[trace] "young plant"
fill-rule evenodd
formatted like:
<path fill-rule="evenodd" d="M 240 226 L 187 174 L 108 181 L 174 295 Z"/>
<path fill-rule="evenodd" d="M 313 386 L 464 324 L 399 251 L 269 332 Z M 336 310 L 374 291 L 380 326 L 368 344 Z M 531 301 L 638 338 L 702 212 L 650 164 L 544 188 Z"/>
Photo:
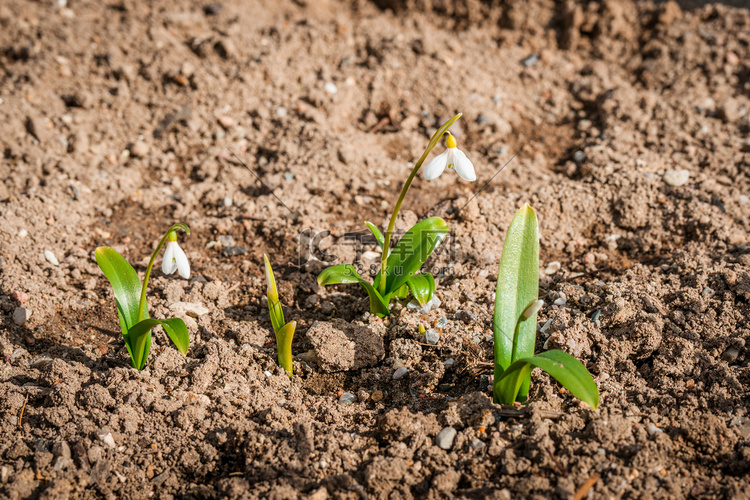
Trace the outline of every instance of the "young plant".
<path fill-rule="evenodd" d="M 143 284 L 140 280 L 136 271 L 118 252 L 109 247 L 98 247 L 95 251 L 95 257 L 98 265 L 113 287 L 118 316 L 124 340 L 134 368 L 141 370 L 145 367 L 151 345 L 151 329 L 160 324 L 178 349 L 184 356 L 189 348 L 189 336 L 187 328 L 183 320 L 178 318 L 159 320 L 149 318 L 146 297 L 146 292 L 153 264 L 161 248 L 167 243 L 162 268 L 164 274 L 172 274 L 177 270 L 183 278 L 188 279 L 190 274 L 190 266 L 184 253 L 177 243 L 177 230 L 185 231 L 189 236 L 190 230 L 185 223 L 175 223 L 165 234 L 154 251 L 149 262 Z"/>
<path fill-rule="evenodd" d="M 493 395 L 496 404 L 512 404 L 516 401 L 525 401 L 529 392 L 531 370 L 535 367 L 541 368 L 554 378 L 576 396 L 594 409 L 598 408 L 599 396 L 597 386 L 585 366 L 571 355 L 559 350 L 552 350 L 534 355 L 536 336 L 536 316 L 543 303 L 538 297 L 539 277 L 539 235 L 536 214 L 527 203 L 516 214 L 511 223 L 505 241 L 498 274 L 494 315 L 494 351 L 495 357 Z"/>
<path fill-rule="evenodd" d="M 403 187 L 394 207 L 385 235 L 373 223 L 365 222 L 366 227 L 371 231 L 382 251 L 380 270 L 371 284 L 359 275 L 353 265 L 347 264 L 335 265 L 324 270 L 318 277 L 318 282 L 321 286 L 333 284 L 360 283 L 370 298 L 370 312 L 382 318 L 390 314 L 390 303 L 392 299 L 407 298 L 410 293 L 423 306 L 433 299 L 435 288 L 434 277 L 426 272 L 416 274 L 435 249 L 447 235 L 449 225 L 440 217 L 431 217 L 419 222 L 403 235 L 391 252 L 390 245 L 395 223 L 406 194 L 414 178 L 429 154 L 447 132 L 446 151 L 429 162 L 424 171 L 424 177 L 430 181 L 440 176 L 446 167 L 455 169 L 459 176 L 469 181 L 475 181 L 476 177 L 472 163 L 457 147 L 456 140 L 448 130 L 462 115 L 459 113 L 442 125 L 432 136 L 425 151 L 414 166 Z"/>
<path fill-rule="evenodd" d="M 267 284 L 267 293 L 269 313 L 276 338 L 277 344 L 278 361 L 280 366 L 285 369 L 290 377 L 293 375 L 293 367 L 292 342 L 296 327 L 296 321 L 285 322 L 282 307 L 280 302 L 273 272 L 270 262 L 266 254 L 264 254 L 265 269 Z"/>

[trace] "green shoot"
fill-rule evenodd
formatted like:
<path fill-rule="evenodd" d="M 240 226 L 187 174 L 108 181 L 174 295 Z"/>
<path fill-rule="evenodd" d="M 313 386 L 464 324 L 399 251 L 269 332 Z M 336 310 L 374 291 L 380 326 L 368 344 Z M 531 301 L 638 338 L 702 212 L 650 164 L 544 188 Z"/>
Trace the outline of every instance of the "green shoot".
<path fill-rule="evenodd" d="M 293 374 L 292 342 L 297 323 L 293 321 L 285 323 L 283 311 L 279 298 L 278 292 L 274 275 L 268 256 L 264 253 L 264 260 L 267 285 L 267 293 L 269 313 L 277 342 L 277 352 L 279 365 L 286 370 L 290 378 Z"/>

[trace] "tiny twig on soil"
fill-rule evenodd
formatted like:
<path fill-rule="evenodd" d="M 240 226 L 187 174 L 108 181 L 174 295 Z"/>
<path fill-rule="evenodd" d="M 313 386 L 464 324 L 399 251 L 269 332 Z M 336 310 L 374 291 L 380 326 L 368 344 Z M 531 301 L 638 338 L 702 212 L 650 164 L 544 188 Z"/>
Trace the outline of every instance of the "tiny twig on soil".
<path fill-rule="evenodd" d="M 600 475 L 596 474 L 596 475 L 590 477 L 577 491 L 574 496 L 574 500 L 581 500 L 587 495 L 589 491 L 600 478 Z"/>
<path fill-rule="evenodd" d="M 23 405 L 20 412 L 19 420 L 18 425 L 19 425 L 19 429 L 22 429 L 22 423 L 23 417 L 25 410 L 28 401 L 29 395 L 27 394 Z"/>
<path fill-rule="evenodd" d="M 560 475 L 564 475 L 565 471 L 558 459 L 555 455 L 553 450 L 549 445 L 546 449 L 555 464 L 557 470 Z"/>

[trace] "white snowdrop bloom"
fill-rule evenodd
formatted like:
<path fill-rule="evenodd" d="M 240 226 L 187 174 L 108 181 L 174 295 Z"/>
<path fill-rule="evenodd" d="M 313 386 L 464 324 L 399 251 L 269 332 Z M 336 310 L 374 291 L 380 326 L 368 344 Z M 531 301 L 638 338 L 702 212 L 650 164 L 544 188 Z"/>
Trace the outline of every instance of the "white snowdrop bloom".
<path fill-rule="evenodd" d="M 168 242 L 165 249 L 162 267 L 162 271 L 166 274 L 173 274 L 175 271 L 179 271 L 180 276 L 188 280 L 190 276 L 190 266 L 185 253 L 180 247 L 176 240 L 177 238 L 176 234 L 173 230 L 168 236 Z"/>
<path fill-rule="evenodd" d="M 458 149 L 455 138 L 449 133 L 446 143 L 447 149 L 442 153 L 434 158 L 426 165 L 423 175 L 426 180 L 431 180 L 435 179 L 441 175 L 447 166 L 449 169 L 453 167 L 461 178 L 472 182 L 476 180 L 476 176 L 472 162 L 468 158 L 465 153 Z"/>

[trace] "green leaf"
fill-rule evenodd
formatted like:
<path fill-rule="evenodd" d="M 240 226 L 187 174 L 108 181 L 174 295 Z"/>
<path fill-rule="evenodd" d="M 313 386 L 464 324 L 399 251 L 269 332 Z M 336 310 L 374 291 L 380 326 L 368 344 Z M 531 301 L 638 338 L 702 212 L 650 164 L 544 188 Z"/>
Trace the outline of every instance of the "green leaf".
<path fill-rule="evenodd" d="M 276 332 L 277 348 L 278 361 L 280 366 L 285 369 L 291 377 L 293 373 L 293 369 L 292 342 L 296 327 L 296 321 L 291 321 L 285 325 Z"/>
<path fill-rule="evenodd" d="M 504 404 L 512 404 L 516 399 L 519 391 L 522 387 L 525 377 L 530 376 L 532 367 L 538 367 L 548 373 L 575 396 L 585 402 L 594 409 L 598 409 L 599 401 L 599 394 L 598 389 L 590 373 L 583 364 L 570 354 L 558 350 L 544 352 L 532 357 L 520 359 L 512 364 L 494 384 L 493 391 L 497 400 Z"/>
<path fill-rule="evenodd" d="M 181 353 L 185 355 L 189 347 L 189 334 L 186 326 L 183 320 L 179 318 L 172 318 L 164 320 L 150 319 L 145 319 L 131 327 L 129 332 L 132 342 L 134 367 L 142 370 L 146 363 L 148 352 L 150 349 L 151 329 L 159 325 L 163 327 L 169 337 Z"/>
<path fill-rule="evenodd" d="M 533 356 L 536 336 L 536 313 L 527 319 L 523 319 L 523 311 L 538 297 L 539 277 L 539 249 L 538 226 L 535 211 L 526 203 L 515 215 L 507 232 L 498 273 L 493 325 L 494 335 L 495 377 L 497 381 L 511 364 L 519 359 Z M 530 372 L 523 377 L 518 393 L 523 400 L 527 396 L 530 380 Z"/>
<path fill-rule="evenodd" d="M 419 222 L 404 234 L 388 257 L 385 275 L 386 279 L 386 294 L 397 290 L 420 269 L 423 264 L 445 237 L 448 231 L 448 225 L 444 220 L 438 217 L 432 217 Z"/>
<path fill-rule="evenodd" d="M 391 298 L 402 299 L 404 299 L 408 297 L 410 291 L 408 285 L 404 285 L 397 290 L 392 292 L 390 295 Z M 376 290 L 378 289 L 377 285 L 377 281 L 373 286 Z"/>
<path fill-rule="evenodd" d="M 277 332 L 285 325 L 283 310 L 279 298 L 274 275 L 268 256 L 264 254 L 265 271 L 267 283 L 267 294 L 269 313 L 274 331 Z"/>
<path fill-rule="evenodd" d="M 122 333 L 129 353 L 133 358 L 132 346 L 128 333 L 130 328 L 138 322 L 138 309 L 142 284 L 135 270 L 117 251 L 109 247 L 98 247 L 95 251 L 95 257 L 98 265 L 112 286 L 116 301 L 116 306 Z M 144 305 L 144 317 L 148 318 L 147 306 Z"/>
<path fill-rule="evenodd" d="M 414 297 L 422 305 L 424 305 L 432 299 L 435 289 L 435 284 L 433 276 L 429 273 L 425 272 L 408 278 L 406 284 Z"/>
<path fill-rule="evenodd" d="M 388 308 L 388 301 L 382 297 L 378 291 L 368 282 L 362 279 L 352 265 L 348 264 L 343 264 L 332 266 L 322 271 L 317 280 L 319 285 L 323 286 L 333 284 L 338 284 L 359 283 L 365 290 L 368 294 L 370 301 L 370 312 L 381 317 L 387 316 L 391 313 Z"/>
<path fill-rule="evenodd" d="M 383 248 L 384 244 L 384 237 L 380 230 L 373 224 L 367 221 L 365 221 L 365 225 L 369 228 L 376 240 L 381 249 Z"/>

